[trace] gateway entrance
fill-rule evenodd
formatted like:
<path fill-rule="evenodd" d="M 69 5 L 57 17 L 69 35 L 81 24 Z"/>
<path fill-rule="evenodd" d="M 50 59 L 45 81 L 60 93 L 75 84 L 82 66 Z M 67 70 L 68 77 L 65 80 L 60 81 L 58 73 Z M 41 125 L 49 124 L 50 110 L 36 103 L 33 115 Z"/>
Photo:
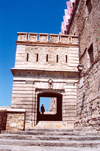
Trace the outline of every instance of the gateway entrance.
<path fill-rule="evenodd" d="M 52 93 L 48 92 L 50 93 L 45 92 L 47 93 L 42 93 L 38 94 L 38 98 L 37 109 L 37 122 L 42 121 L 62 121 L 62 95 L 58 93 Z M 43 115 L 39 109 L 40 107 L 40 98 L 42 97 L 50 97 L 51 99 L 51 103 L 52 101 L 52 100 L 54 97 L 56 101 L 55 105 L 56 103 L 55 110 L 57 111 L 53 112 L 51 111 L 52 109 L 48 112 L 44 112 L 44 113 Z"/>

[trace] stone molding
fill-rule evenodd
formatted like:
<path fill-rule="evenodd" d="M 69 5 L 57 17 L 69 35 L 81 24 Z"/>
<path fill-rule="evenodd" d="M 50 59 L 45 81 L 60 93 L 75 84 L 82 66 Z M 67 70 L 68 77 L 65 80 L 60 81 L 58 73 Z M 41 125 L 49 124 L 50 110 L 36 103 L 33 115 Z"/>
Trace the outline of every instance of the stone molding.
<path fill-rule="evenodd" d="M 41 69 L 42 70 L 38 69 L 22 69 L 12 68 L 11 71 L 13 75 L 14 75 L 18 74 L 23 73 L 23 75 L 26 75 L 28 73 L 29 74 L 30 72 L 30 76 L 32 74 L 42 74 L 40 75 L 44 74 L 42 75 L 47 74 L 48 74 L 49 71 L 49 75 L 56 75 L 57 73 L 58 77 L 60 75 L 67 76 L 67 78 L 77 78 L 79 73 L 78 71 L 73 71 L 59 70 L 61 71 L 57 70 L 53 70 Z"/>
<path fill-rule="evenodd" d="M 7 109 L 7 112 L 14 112 L 23 113 L 27 111 L 24 109 Z"/>
<path fill-rule="evenodd" d="M 12 112 L 12 113 L 16 112 L 21 113 L 22 112 L 23 113 L 27 111 L 24 109 L 11 109 L 13 108 L 8 109 L 4 108 L 0 108 L 0 112 L 4 111 L 2 112 L 6 111 L 7 112 Z"/>

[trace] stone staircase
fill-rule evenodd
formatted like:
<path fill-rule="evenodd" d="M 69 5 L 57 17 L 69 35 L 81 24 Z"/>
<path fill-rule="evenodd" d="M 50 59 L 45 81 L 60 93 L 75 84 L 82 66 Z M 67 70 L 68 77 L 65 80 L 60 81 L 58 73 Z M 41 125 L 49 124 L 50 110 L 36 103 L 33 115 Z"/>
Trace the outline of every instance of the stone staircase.
<path fill-rule="evenodd" d="M 36 151 L 56 151 L 54 150 L 61 151 L 84 151 L 100 151 L 100 133 L 94 132 L 86 132 L 78 131 L 70 129 L 29 129 L 31 130 L 23 131 L 6 131 L 2 130 L 0 136 L 0 151 L 27 151 L 27 150 L 31 151 L 35 150 Z"/>

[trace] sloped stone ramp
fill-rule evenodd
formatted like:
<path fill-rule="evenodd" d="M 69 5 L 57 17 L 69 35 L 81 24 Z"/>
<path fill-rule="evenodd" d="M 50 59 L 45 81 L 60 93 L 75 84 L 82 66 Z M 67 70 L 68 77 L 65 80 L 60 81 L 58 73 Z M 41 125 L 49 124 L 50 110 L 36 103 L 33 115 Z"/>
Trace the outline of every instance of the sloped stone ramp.
<path fill-rule="evenodd" d="M 1 131 L 0 138 L 0 151 L 34 151 L 56 151 L 54 150 L 61 151 L 100 151 L 100 134 L 97 132 L 86 132 L 78 131 L 70 129 L 29 129 L 31 130 L 23 131 Z"/>

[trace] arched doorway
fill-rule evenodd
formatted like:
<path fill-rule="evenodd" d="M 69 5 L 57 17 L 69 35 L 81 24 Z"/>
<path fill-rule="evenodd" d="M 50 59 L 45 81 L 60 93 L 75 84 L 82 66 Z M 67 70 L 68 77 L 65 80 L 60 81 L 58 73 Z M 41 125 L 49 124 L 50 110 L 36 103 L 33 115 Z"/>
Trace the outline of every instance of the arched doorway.
<path fill-rule="evenodd" d="M 56 93 L 52 92 L 54 93 L 50 92 L 42 92 L 44 93 L 39 93 L 37 97 L 37 122 L 42 121 L 62 121 L 62 95 L 60 93 Z M 40 98 L 42 97 L 49 97 L 54 98 L 52 97 L 56 98 L 57 101 L 56 106 L 56 113 L 54 114 L 43 114 L 43 116 L 39 110 L 40 104 Z"/>

